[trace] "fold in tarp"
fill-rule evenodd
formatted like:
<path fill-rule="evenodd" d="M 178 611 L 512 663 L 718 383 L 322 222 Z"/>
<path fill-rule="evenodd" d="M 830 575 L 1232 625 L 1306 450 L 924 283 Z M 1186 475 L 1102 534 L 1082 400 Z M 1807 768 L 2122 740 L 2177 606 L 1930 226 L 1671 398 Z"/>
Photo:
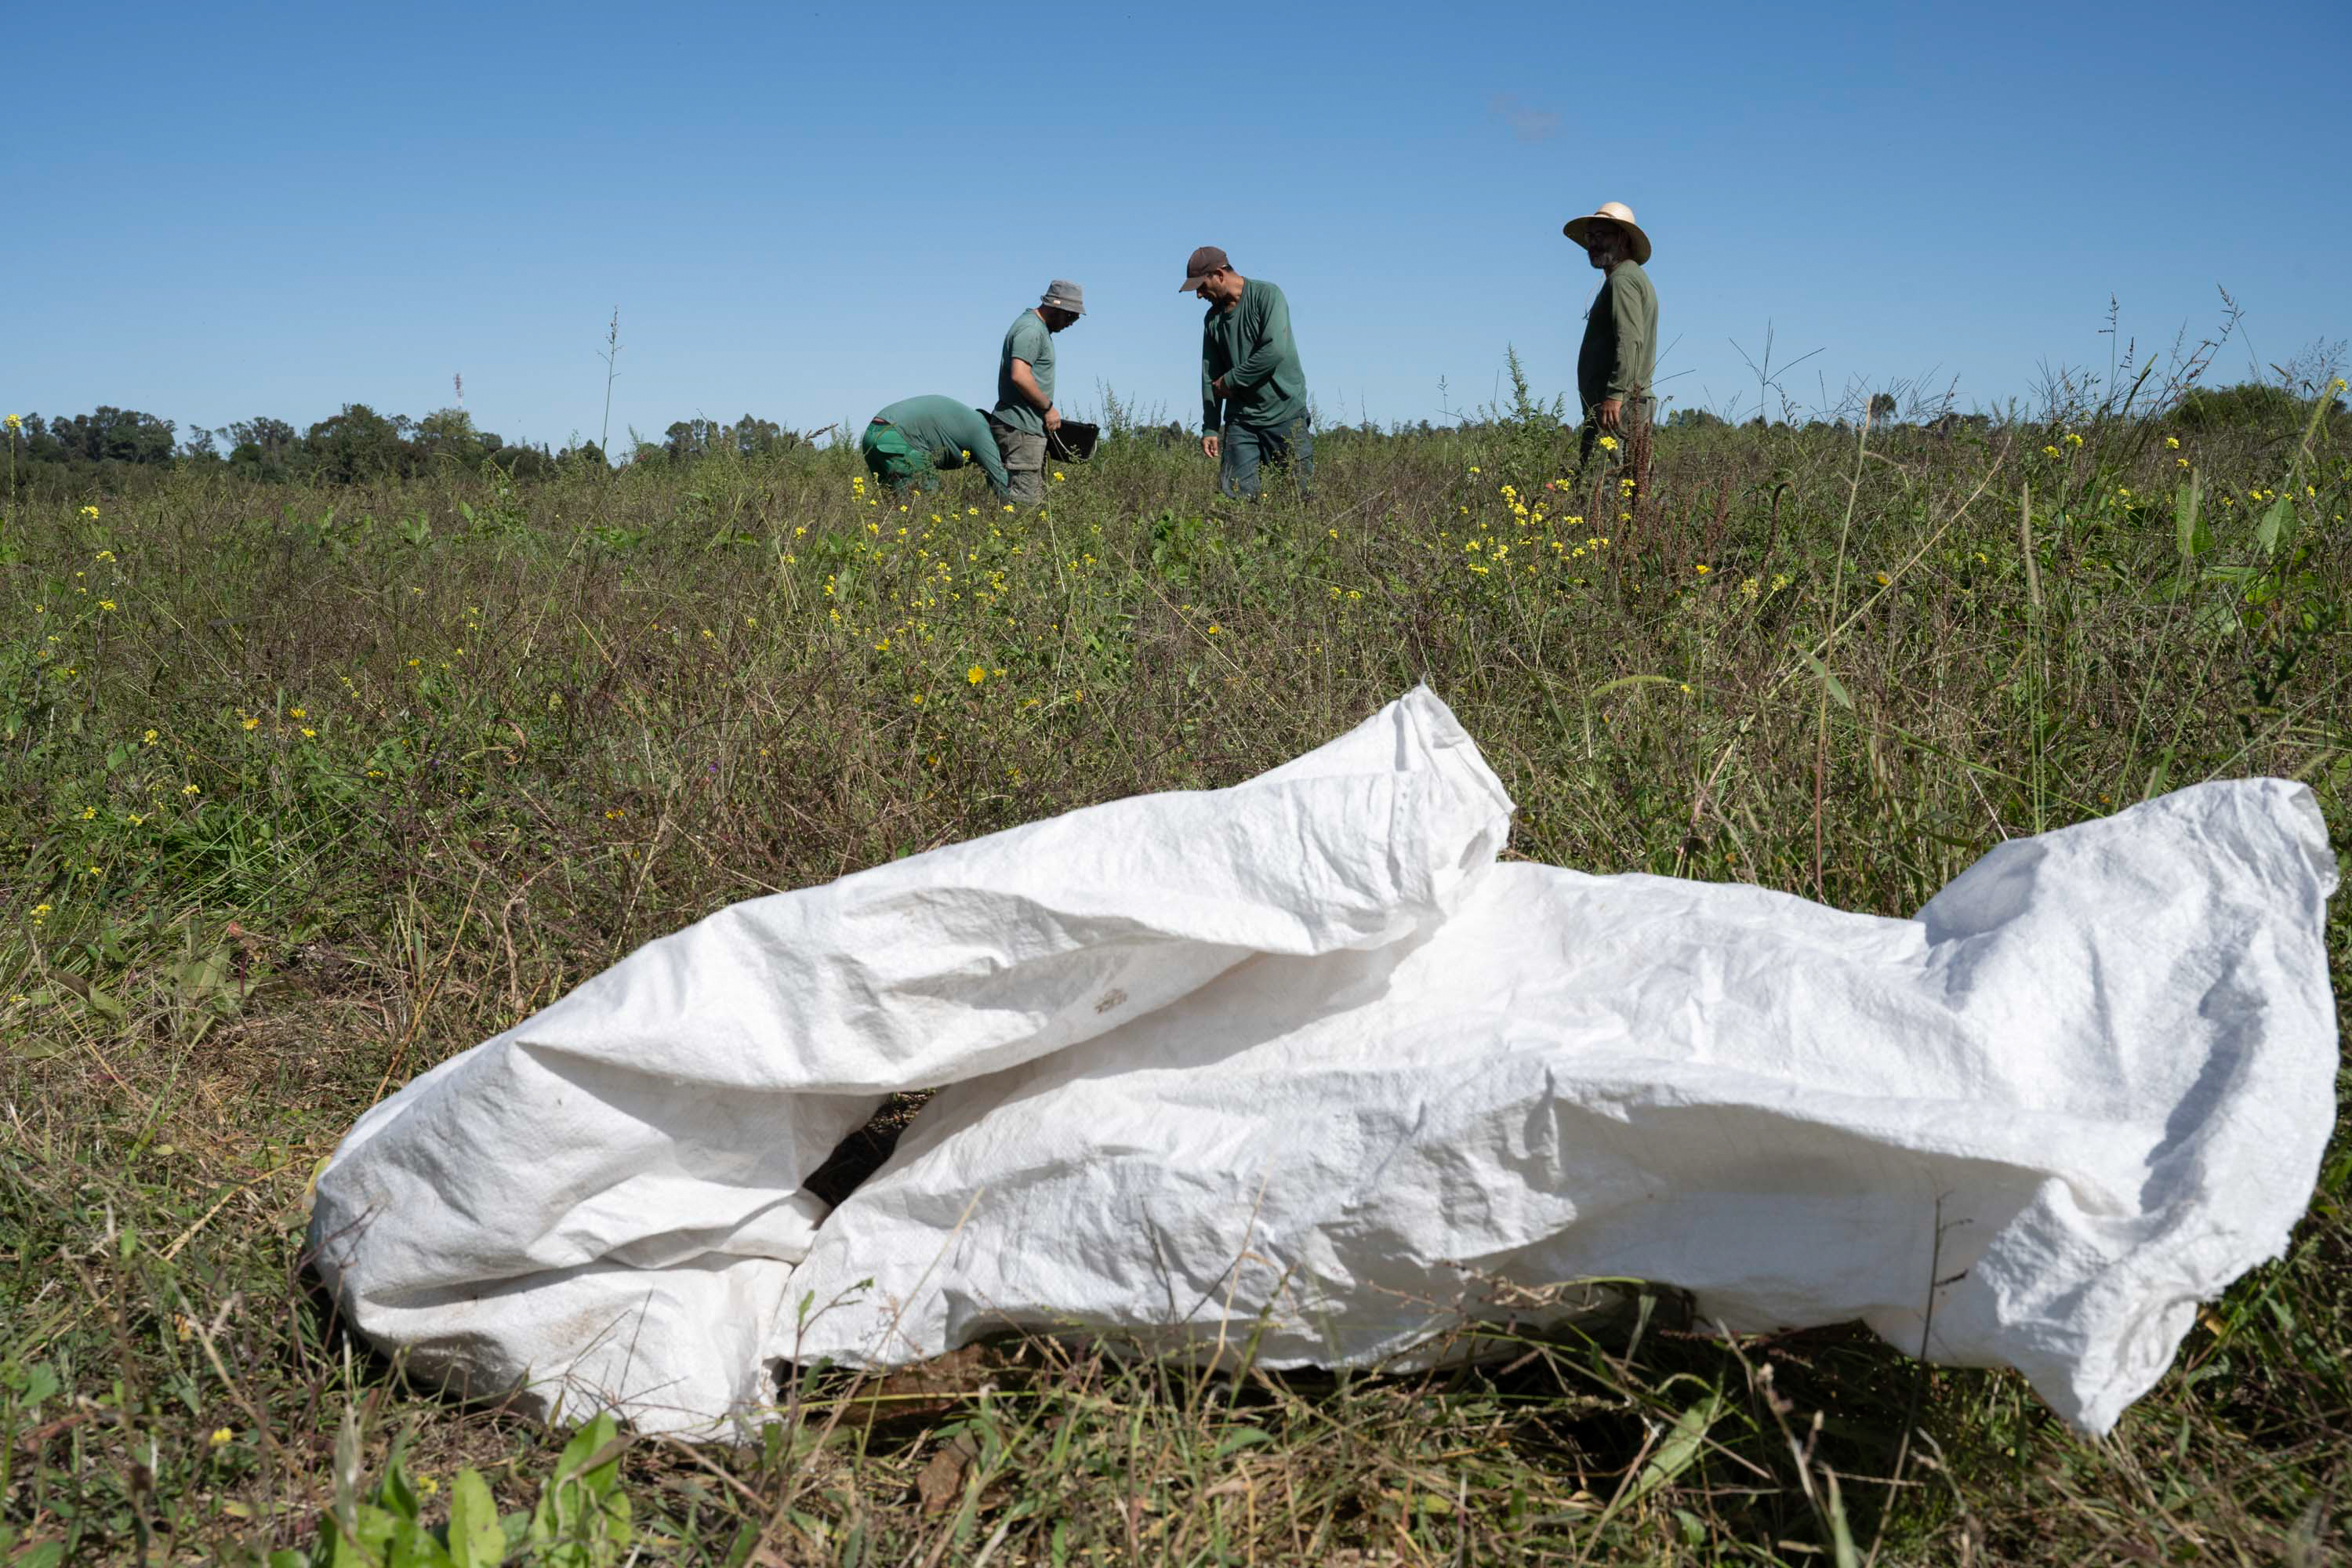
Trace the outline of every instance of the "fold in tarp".
<path fill-rule="evenodd" d="M 2063 1416 L 2095 1432 L 2161 1374 L 2200 1302 L 2281 1248 L 2307 1201 L 2331 1127 L 2337 1040 L 2322 931 L 2336 868 L 2310 792 L 2280 780 L 2210 784 L 1992 851 L 1908 921 L 1856 915 L 1753 888 L 1498 863 L 1510 802 L 1444 705 L 1418 689 L 1335 742 L 1232 790 L 1133 797 L 730 909 L 637 952 L 531 1019 L 424 1076 L 362 1118 L 320 1178 L 311 1235 L 320 1269 L 360 1329 L 421 1374 L 541 1409 L 618 1405 L 643 1427 L 726 1436 L 769 1403 L 782 1361 L 899 1365 L 1001 1329 L 1106 1334 L 1143 1348 L 1293 1365 L 1406 1364 L 1463 1351 L 1465 1328 L 1541 1328 L 1548 1284 L 1596 1277 L 1648 1279 L 1691 1291 L 1701 1321 L 1740 1331 L 1862 1320 L 1899 1347 L 1952 1363 L 2015 1366 Z M 802 1183 L 890 1090 L 942 1085 L 886 1164 L 828 1215 Z"/>

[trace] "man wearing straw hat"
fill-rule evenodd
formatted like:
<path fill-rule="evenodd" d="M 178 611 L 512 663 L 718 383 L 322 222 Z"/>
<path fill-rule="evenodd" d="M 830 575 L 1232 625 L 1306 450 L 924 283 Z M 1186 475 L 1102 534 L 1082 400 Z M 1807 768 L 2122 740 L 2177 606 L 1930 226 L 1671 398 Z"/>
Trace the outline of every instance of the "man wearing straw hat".
<path fill-rule="evenodd" d="M 1655 292 L 1643 268 L 1652 253 L 1651 242 L 1626 205 L 1609 201 L 1590 216 L 1570 219 L 1562 229 L 1568 238 L 1584 247 L 1591 266 L 1604 273 L 1604 282 L 1589 310 L 1578 364 L 1578 384 L 1584 417 L 1578 465 L 1580 473 L 1601 435 L 1616 437 L 1628 427 L 1645 428 L 1651 416 L 1651 390 L 1657 350 L 1658 303 Z"/>
<path fill-rule="evenodd" d="M 1001 350 L 997 399 L 988 419 L 1007 474 L 1006 498 L 1017 507 L 1042 506 L 1045 497 L 1044 474 L 1047 433 L 1058 429 L 1063 418 L 1054 401 L 1055 363 L 1053 338 L 1084 314 L 1082 289 L 1074 282 L 1056 279 L 1049 285 L 1037 306 L 1023 310 L 1006 332 Z"/>

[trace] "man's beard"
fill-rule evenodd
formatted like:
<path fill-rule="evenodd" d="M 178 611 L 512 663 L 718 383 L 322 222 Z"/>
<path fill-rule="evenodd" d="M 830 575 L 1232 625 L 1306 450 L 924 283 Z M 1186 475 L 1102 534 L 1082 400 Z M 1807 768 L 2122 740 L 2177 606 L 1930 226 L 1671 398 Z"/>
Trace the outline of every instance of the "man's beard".
<path fill-rule="evenodd" d="M 1624 259 L 1624 251 L 1621 244 L 1612 243 L 1605 245 L 1598 245 L 1589 247 L 1588 253 L 1592 266 L 1597 269 L 1606 270 Z"/>

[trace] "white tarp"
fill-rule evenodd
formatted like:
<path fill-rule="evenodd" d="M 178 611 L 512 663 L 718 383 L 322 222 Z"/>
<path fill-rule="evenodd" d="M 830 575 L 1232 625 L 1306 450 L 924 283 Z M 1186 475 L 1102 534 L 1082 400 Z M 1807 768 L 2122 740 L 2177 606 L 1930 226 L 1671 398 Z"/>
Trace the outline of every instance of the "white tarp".
<path fill-rule="evenodd" d="M 484 1394 L 527 1381 L 532 1407 L 619 1403 L 643 1426 L 713 1432 L 767 1401 L 780 1360 L 903 1363 L 1007 1326 L 1090 1329 L 1195 1353 L 1251 1341 L 1262 1364 L 1364 1364 L 1424 1349 L 1464 1322 L 1525 1319 L 1497 1290 L 1596 1276 L 1644 1278 L 1692 1290 L 1701 1320 L 1741 1331 L 1863 1320 L 1907 1352 L 1918 1349 L 1933 1279 L 1932 1356 L 2019 1368 L 2063 1416 L 2098 1431 L 2162 1373 L 2200 1301 L 2285 1245 L 2333 1126 L 2336 1034 L 2321 929 L 2336 871 L 2311 793 L 2282 780 L 2210 784 L 1993 851 L 1908 921 L 1854 915 L 1758 889 L 1497 863 L 1510 802 L 1443 703 L 1418 689 L 1339 741 L 1233 790 L 1137 797 L 919 856 L 824 887 L 744 902 L 641 951 L 521 1026 L 424 1076 L 362 1118 L 320 1179 L 311 1234 L 321 1270 L 361 1330 L 420 1372 Z M 830 1215 L 799 1184 L 887 1090 L 944 1084 L 887 1164 Z"/>

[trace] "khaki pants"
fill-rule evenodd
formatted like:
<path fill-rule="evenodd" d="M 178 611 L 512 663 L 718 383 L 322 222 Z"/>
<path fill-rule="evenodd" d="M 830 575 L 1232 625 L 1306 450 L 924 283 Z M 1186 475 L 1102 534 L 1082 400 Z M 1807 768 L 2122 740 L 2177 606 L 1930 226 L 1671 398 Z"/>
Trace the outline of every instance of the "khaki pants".
<path fill-rule="evenodd" d="M 1015 506 L 1024 508 L 1042 506 L 1045 500 L 1045 468 L 1046 444 L 1045 436 L 1008 426 L 992 414 L 987 419 L 997 443 L 1009 481 L 1004 498 Z"/>

